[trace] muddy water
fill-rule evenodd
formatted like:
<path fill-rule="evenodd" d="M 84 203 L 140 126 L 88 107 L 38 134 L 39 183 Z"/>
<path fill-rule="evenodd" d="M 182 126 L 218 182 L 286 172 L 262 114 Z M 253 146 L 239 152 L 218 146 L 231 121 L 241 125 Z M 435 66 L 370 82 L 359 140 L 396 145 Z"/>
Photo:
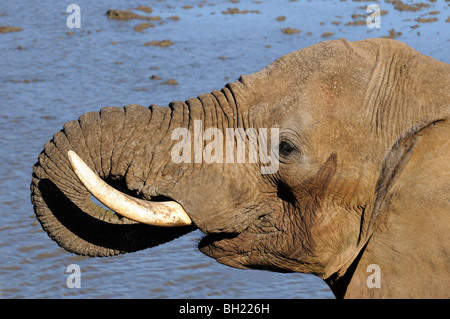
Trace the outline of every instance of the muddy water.
<path fill-rule="evenodd" d="M 381 8 L 388 13 L 381 16 L 381 29 L 370 29 L 363 23 L 357 22 L 365 12 L 366 2 L 343 1 L 239 1 L 190 1 L 191 8 L 185 6 L 185 2 L 170 0 L 148 2 L 154 12 L 132 11 L 137 14 L 161 17 L 148 20 L 111 20 L 104 15 L 110 9 L 130 10 L 146 3 L 142 1 L 73 1 L 81 7 L 81 29 L 69 29 L 66 24 L 66 4 L 49 1 L 24 1 L 2 1 L 0 5 L 0 26 L 11 26 L 0 31 L 0 257 L 0 297 L 5 298 L 334 298 L 327 287 L 318 277 L 302 274 L 279 274 L 262 271 L 238 270 L 221 265 L 201 254 L 196 247 L 202 234 L 195 232 L 160 247 L 111 258 L 98 259 L 76 256 L 61 249 L 44 233 L 34 217 L 29 195 L 31 168 L 44 144 L 65 122 L 76 118 L 83 113 L 112 105 L 121 106 L 132 103 L 146 105 L 153 103 L 165 105 L 172 100 L 183 100 L 222 87 L 228 81 L 234 81 L 239 75 L 255 72 L 283 54 L 323 40 L 345 37 L 352 41 L 369 37 L 394 36 L 425 54 L 450 63 L 450 20 L 449 2 L 427 2 L 416 11 L 394 9 L 393 4 L 377 1 Z M 81 272 L 81 288 L 68 289 L 66 268 L 72 264 L 79 265 Z"/>

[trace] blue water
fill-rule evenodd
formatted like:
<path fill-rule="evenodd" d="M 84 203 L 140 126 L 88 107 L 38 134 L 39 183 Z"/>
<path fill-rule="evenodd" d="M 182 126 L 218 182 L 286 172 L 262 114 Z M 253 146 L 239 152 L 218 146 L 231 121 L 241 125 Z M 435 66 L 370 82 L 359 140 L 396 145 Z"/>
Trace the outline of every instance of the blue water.
<path fill-rule="evenodd" d="M 0 297 L 5 298 L 334 298 L 324 281 L 311 275 L 301 274 L 280 274 L 263 271 L 233 269 L 219 264 L 197 251 L 197 244 L 202 235 L 198 231 L 156 248 L 110 258 L 90 258 L 73 255 L 60 248 L 44 233 L 34 217 L 30 196 L 31 168 L 44 144 L 66 122 L 77 118 L 82 114 L 105 106 L 133 104 L 153 104 L 166 105 L 173 100 L 183 100 L 223 87 L 226 82 L 235 80 L 241 75 L 257 71 L 281 55 L 327 39 L 345 38 L 352 40 L 384 36 L 393 28 L 403 34 L 397 38 L 423 53 L 449 63 L 450 41 L 449 2 L 438 1 L 416 12 L 396 11 L 390 3 L 371 1 L 389 12 L 381 17 L 381 29 L 369 29 L 366 25 L 346 26 L 346 22 L 353 21 L 352 14 L 364 14 L 368 2 L 340 1 L 242 1 L 235 3 L 228 1 L 190 1 L 191 9 L 184 9 L 186 2 L 173 0 L 157 1 L 73 1 L 81 7 L 81 29 L 68 29 L 66 24 L 68 3 L 52 1 L 0 1 L 0 25 L 22 27 L 23 31 L 0 34 Z M 156 26 L 137 33 L 132 30 L 141 20 L 120 21 L 107 19 L 104 13 L 110 9 L 130 10 L 140 5 L 148 5 L 163 19 L 153 22 Z M 78 264 L 81 270 L 81 288 L 68 289 L 66 281 L 69 275 L 66 271 L 69 264 Z M 169 47 L 145 46 L 146 41 L 170 39 L 175 44 Z M 260 13 L 225 14 L 221 12 L 234 7 L 244 10 L 258 10 Z M 418 17 L 437 17 L 438 21 L 430 23 L 416 23 Z M 280 29 L 287 27 L 301 29 L 298 34 L 283 34 Z M 177 79 L 178 85 L 161 85 L 169 79 Z M 324 32 L 335 33 L 327 38 L 321 37 Z M 276 21 L 278 16 L 286 16 L 285 21 Z M 180 21 L 173 21 L 170 16 L 178 16 Z M 160 80 L 150 79 L 152 75 L 160 76 Z"/>

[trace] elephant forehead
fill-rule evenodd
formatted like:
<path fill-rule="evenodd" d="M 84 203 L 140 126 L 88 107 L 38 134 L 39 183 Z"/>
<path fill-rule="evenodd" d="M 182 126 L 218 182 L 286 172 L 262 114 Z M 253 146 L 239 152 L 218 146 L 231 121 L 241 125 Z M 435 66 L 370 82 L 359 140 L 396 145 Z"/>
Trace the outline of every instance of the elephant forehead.
<path fill-rule="evenodd" d="M 242 94 L 246 103 L 255 117 L 266 117 L 266 121 L 275 124 L 285 123 L 287 118 L 297 117 L 290 122 L 296 122 L 300 127 L 321 119 L 328 121 L 337 116 L 344 117 L 352 116 L 351 112 L 357 112 L 361 110 L 371 74 L 375 67 L 383 64 L 377 62 L 377 51 L 381 48 L 373 43 L 373 48 L 367 48 L 367 44 L 362 45 L 345 41 L 327 41 L 286 55 L 275 61 L 264 69 L 256 73 L 241 77 L 242 89 L 246 92 Z M 385 55 L 389 55 L 390 48 L 386 50 Z"/>
<path fill-rule="evenodd" d="M 364 51 L 358 44 L 348 42 L 347 40 L 336 40 L 319 43 L 299 50 L 283 56 L 276 60 L 260 71 L 246 76 L 241 76 L 240 80 L 252 93 L 247 95 L 253 95 L 266 92 L 273 96 L 275 92 L 290 90 L 292 85 L 299 87 L 311 76 L 318 73 L 324 75 L 332 73 L 336 68 L 340 68 L 344 65 L 352 65 L 365 61 L 374 60 L 376 54 L 376 50 L 368 50 Z"/>

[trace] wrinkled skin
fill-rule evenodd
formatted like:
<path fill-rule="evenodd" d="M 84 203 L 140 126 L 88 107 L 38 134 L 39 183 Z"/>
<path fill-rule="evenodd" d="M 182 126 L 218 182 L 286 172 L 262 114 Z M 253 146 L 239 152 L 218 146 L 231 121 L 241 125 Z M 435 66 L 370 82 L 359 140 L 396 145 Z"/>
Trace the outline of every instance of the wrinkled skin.
<path fill-rule="evenodd" d="M 450 149 L 449 145 L 450 65 L 422 55 L 400 42 L 384 39 L 372 39 L 350 43 L 345 40 L 323 42 L 284 56 L 259 72 L 246 76 L 218 91 L 182 102 L 172 102 L 169 108 L 130 105 L 123 108 L 107 108 L 82 115 L 78 121 L 70 122 L 47 143 L 34 168 L 31 190 L 36 214 L 44 229 L 64 248 L 74 253 L 93 256 L 108 256 L 142 249 L 163 243 L 198 228 L 207 235 L 198 245 L 201 251 L 219 262 L 233 267 L 312 273 L 325 280 L 338 298 L 367 298 L 450 297 L 450 218 Z M 203 120 L 204 127 L 229 128 L 279 128 L 279 167 L 275 174 L 260 174 L 261 163 L 173 163 L 170 152 L 177 141 L 171 139 L 171 131 L 182 126 L 193 132 L 193 120 Z M 170 228 L 142 225 L 109 213 L 91 203 L 90 197 L 69 166 L 66 153 L 71 149 L 78 153 L 94 171 L 110 184 L 126 193 L 149 200 L 172 199 L 181 204 L 193 222 L 192 226 Z M 369 288 L 366 282 L 370 264 L 377 264 L 381 272 L 381 288 Z"/>

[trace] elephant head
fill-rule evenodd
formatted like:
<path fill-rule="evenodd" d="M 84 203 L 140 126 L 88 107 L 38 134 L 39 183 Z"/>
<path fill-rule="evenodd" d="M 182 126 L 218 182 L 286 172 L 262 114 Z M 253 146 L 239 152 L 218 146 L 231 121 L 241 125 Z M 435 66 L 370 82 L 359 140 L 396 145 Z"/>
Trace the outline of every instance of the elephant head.
<path fill-rule="evenodd" d="M 108 256 L 148 248 L 171 240 L 197 228 L 207 235 L 199 242 L 199 250 L 220 262 L 233 267 L 311 273 L 325 280 L 337 297 L 368 297 L 449 296 L 450 235 L 448 214 L 450 210 L 450 149 L 449 144 L 450 66 L 419 53 L 401 42 L 385 39 L 371 39 L 351 43 L 345 40 L 322 42 L 281 57 L 259 72 L 245 76 L 217 91 L 194 98 L 170 103 L 169 107 L 128 105 L 123 108 L 109 107 L 82 115 L 78 120 L 68 122 L 46 145 L 33 169 L 31 196 L 37 218 L 52 239 L 70 252 L 92 256 Z M 368 280 L 373 264 L 379 271 L 381 285 L 371 286 Z M 107 211 L 91 201 L 91 193 L 115 212 Z"/>

